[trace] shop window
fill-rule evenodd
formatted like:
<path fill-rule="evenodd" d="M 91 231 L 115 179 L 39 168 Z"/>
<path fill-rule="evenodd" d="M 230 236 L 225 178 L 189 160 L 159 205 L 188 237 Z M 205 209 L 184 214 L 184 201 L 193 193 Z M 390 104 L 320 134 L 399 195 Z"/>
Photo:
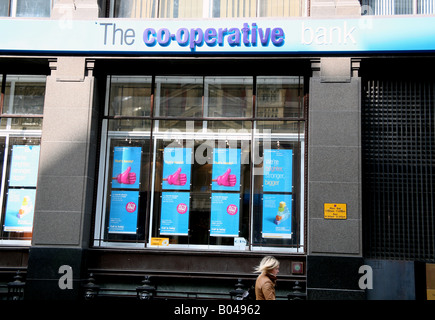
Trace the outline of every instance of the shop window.
<path fill-rule="evenodd" d="M 108 77 L 110 91 L 103 127 L 99 180 L 98 198 L 94 244 L 98 246 L 131 246 L 147 248 L 186 248 L 236 250 L 277 250 L 281 249 L 303 252 L 303 164 L 304 158 L 303 77 L 239 77 L 161 76 L 157 75 L 138 82 L 136 89 L 154 87 L 149 91 L 153 113 L 137 116 L 131 113 L 134 105 L 113 111 L 112 105 L 114 97 L 121 101 L 132 96 L 130 91 L 113 95 L 113 88 L 130 81 L 130 77 Z M 281 111 L 277 117 L 255 117 L 270 105 Z M 262 99 L 258 112 L 254 111 L 255 100 Z M 131 126 L 125 121 L 140 121 L 141 125 Z"/>
<path fill-rule="evenodd" d="M 0 16 L 23 17 L 50 17 L 52 5 L 53 0 L 0 0 Z"/>
<path fill-rule="evenodd" d="M 1 201 L 2 205 L 0 218 L 1 222 L 0 239 L 0 244 L 30 244 L 33 227 L 33 220 L 39 162 L 41 130 L 45 91 L 45 76 L 7 75 L 3 75 L 2 79 L 0 107 L 1 113 L 0 142 L 0 155 Z"/>
<path fill-rule="evenodd" d="M 110 0 L 109 12 L 109 17 L 124 18 L 207 18 L 211 17 L 216 18 L 269 17 L 278 17 L 301 16 L 305 1 L 295 0 L 192 0 Z"/>
<path fill-rule="evenodd" d="M 153 18 L 157 17 L 157 0 L 113 0 L 112 3 L 114 12 L 113 15 L 114 17 L 127 18 Z"/>
<path fill-rule="evenodd" d="M 362 11 L 362 15 L 398 15 L 421 14 L 435 14 L 435 4 L 434 0 L 361 0 Z"/>

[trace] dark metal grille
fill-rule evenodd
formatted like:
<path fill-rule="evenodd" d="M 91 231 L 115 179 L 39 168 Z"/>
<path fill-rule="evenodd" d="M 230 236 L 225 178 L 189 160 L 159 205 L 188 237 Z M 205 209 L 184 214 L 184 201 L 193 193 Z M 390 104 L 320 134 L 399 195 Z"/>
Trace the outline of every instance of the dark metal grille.
<path fill-rule="evenodd" d="M 363 211 L 364 253 L 367 258 L 412 260 L 431 262 L 435 261 L 435 212 L 434 207 L 435 153 L 434 138 L 435 82 L 402 81 L 398 80 L 383 80 L 381 81 L 364 81 L 363 86 L 362 109 L 363 188 Z"/>

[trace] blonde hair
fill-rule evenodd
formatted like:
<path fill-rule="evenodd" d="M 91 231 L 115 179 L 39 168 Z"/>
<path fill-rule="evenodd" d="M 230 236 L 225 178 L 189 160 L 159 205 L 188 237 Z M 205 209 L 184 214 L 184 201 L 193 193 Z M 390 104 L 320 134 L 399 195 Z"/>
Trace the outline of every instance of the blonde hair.
<path fill-rule="evenodd" d="M 272 256 L 265 256 L 261 261 L 259 265 L 255 268 L 255 272 L 261 273 L 263 272 L 267 272 L 272 270 L 275 268 L 279 267 L 280 264 L 278 260 Z"/>

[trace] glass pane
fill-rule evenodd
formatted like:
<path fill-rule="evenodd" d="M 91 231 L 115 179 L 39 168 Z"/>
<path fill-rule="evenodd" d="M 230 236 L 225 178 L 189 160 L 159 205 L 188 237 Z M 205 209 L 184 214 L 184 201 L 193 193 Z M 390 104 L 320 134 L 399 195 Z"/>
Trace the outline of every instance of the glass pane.
<path fill-rule="evenodd" d="M 160 0 L 159 15 L 160 18 L 199 18 L 203 17 L 203 0 Z"/>
<path fill-rule="evenodd" d="M 302 117 L 303 107 L 303 85 L 301 77 L 257 77 L 257 92 L 256 96 L 257 102 L 256 106 L 257 112 L 257 117 L 275 118 L 292 117 L 297 118 Z"/>
<path fill-rule="evenodd" d="M 204 115 L 210 117 L 252 117 L 253 93 L 253 77 L 205 77 L 205 98 L 207 102 L 206 108 L 208 112 Z"/>
<path fill-rule="evenodd" d="M 4 198 L 2 210 L 3 213 L 1 221 L 2 229 L 2 239 L 15 240 L 30 240 L 32 236 L 34 211 L 36 195 L 36 187 L 38 171 L 37 170 L 39 163 L 39 153 L 40 137 L 14 137 L 9 139 L 7 167 L 8 176 L 3 191 Z M 21 168 L 27 168 L 25 171 Z"/>
<path fill-rule="evenodd" d="M 116 115 L 127 116 L 149 116 L 151 108 L 151 85 L 152 77 L 118 77 L 112 76 L 111 80 L 109 108 L 109 115 L 112 116 Z"/>
<path fill-rule="evenodd" d="M 257 5 L 256 0 L 236 0 L 232 1 L 224 0 L 213 0 L 213 17 L 222 18 L 245 17 L 257 17 Z"/>
<path fill-rule="evenodd" d="M 238 132 L 242 133 L 247 132 L 245 131 L 251 132 L 252 126 L 252 121 L 230 120 L 226 120 L 222 121 L 218 120 L 213 120 L 215 121 L 209 121 L 205 122 L 206 124 L 207 132 L 224 132 L 231 133 Z"/>
<path fill-rule="evenodd" d="M 433 0 L 417 0 L 417 13 L 420 14 L 434 14 L 435 12 L 435 4 Z"/>
<path fill-rule="evenodd" d="M 163 238 L 169 238 L 169 245 L 219 245 L 235 247 L 234 237 L 242 237 L 247 240 L 249 232 L 249 211 L 250 177 L 249 173 L 250 141 L 243 141 L 231 138 L 226 141 L 224 136 L 211 138 L 207 138 L 198 133 L 193 139 L 158 139 L 157 144 L 155 181 L 154 204 L 152 231 L 152 237 Z"/>
<path fill-rule="evenodd" d="M 5 100 L 3 104 L 3 114 L 39 115 L 43 115 L 44 100 L 45 96 L 46 78 L 45 76 L 17 76 L 9 75 L 6 77 L 5 92 Z"/>
<path fill-rule="evenodd" d="M 267 132 L 273 134 L 281 133 L 283 134 L 304 136 L 304 121 L 293 121 L 283 120 L 281 121 L 256 121 L 256 129 L 260 132 Z"/>
<path fill-rule="evenodd" d="M 17 2 L 16 17 L 50 17 L 51 5 L 51 0 L 16 0 Z"/>
<path fill-rule="evenodd" d="M 149 155 L 150 147 L 149 139 L 143 138 L 124 136 L 126 137 L 114 138 L 110 139 L 110 148 L 108 158 L 108 177 L 106 182 L 107 194 L 105 206 L 105 214 L 103 234 L 103 239 L 108 241 L 139 242 L 143 242 L 145 238 L 145 225 L 147 202 L 147 198 L 149 189 L 150 165 L 150 159 Z"/>
<path fill-rule="evenodd" d="M 412 14 L 414 13 L 413 4 L 413 0 L 362 0 L 362 15 L 391 15 Z M 430 8 L 434 5 L 430 5 L 426 6 L 427 10 L 431 10 Z M 417 11 L 421 10 L 420 9 L 419 3 L 417 1 Z"/>
<path fill-rule="evenodd" d="M 155 18 L 156 16 L 157 5 L 157 0 L 116 0 L 114 10 L 114 18 Z"/>
<path fill-rule="evenodd" d="M 150 132 L 151 120 L 145 119 L 111 119 L 109 122 L 108 130 L 111 131 L 141 131 Z"/>
<path fill-rule="evenodd" d="M 257 139 L 255 145 L 254 157 L 256 160 L 254 171 L 253 239 L 254 246 L 290 246 L 299 247 L 302 238 L 300 233 L 301 213 L 300 192 L 302 192 L 300 171 L 301 169 L 301 142 L 275 138 L 272 140 L 264 139 Z"/>
<path fill-rule="evenodd" d="M 9 4 L 10 0 L 0 0 L 0 16 L 5 17 L 9 16 Z"/>
<path fill-rule="evenodd" d="M 42 118 L 11 118 L 11 129 L 16 130 L 42 130 L 42 126 L 43 120 Z"/>
<path fill-rule="evenodd" d="M 155 81 L 156 83 L 156 101 L 154 109 L 154 114 L 157 116 L 180 117 L 202 117 L 203 77 L 161 77 L 157 76 Z"/>
<path fill-rule="evenodd" d="M 172 119 L 170 120 L 155 120 L 154 123 L 156 124 L 154 128 L 155 132 L 165 133 L 169 133 L 192 132 L 196 132 L 203 129 L 203 121 L 189 121 Z"/>
<path fill-rule="evenodd" d="M 280 17 L 301 16 L 301 0 L 260 0 L 260 8 L 259 17 Z"/>
<path fill-rule="evenodd" d="M 413 12 L 413 1 L 415 0 L 395 0 L 395 10 L 394 14 L 398 15 L 405 14 L 412 14 Z"/>

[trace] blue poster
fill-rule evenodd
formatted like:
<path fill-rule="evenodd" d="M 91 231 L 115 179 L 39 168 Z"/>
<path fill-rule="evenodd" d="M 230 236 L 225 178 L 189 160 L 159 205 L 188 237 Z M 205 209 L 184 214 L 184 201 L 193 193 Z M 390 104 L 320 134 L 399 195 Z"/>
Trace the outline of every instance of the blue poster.
<path fill-rule="evenodd" d="M 239 149 L 215 148 L 213 151 L 212 183 L 212 190 L 236 191 L 240 191 L 240 186 L 241 150 Z"/>
<path fill-rule="evenodd" d="M 110 208 L 109 227 L 109 233 L 120 233 L 135 234 L 137 227 L 138 206 L 139 196 L 139 191 L 112 191 L 111 196 Z"/>
<path fill-rule="evenodd" d="M 189 217 L 189 207 L 190 193 L 186 192 L 163 192 L 162 195 L 161 213 L 160 230 L 160 235 L 188 235 Z"/>
<path fill-rule="evenodd" d="M 268 192 L 292 192 L 292 150 L 273 149 L 264 149 L 263 166 L 263 191 Z"/>
<path fill-rule="evenodd" d="M 240 213 L 239 215 L 240 201 L 240 194 L 228 193 L 213 193 L 211 203 L 210 236 L 222 236 L 237 237 L 239 234 L 239 221 Z"/>
<path fill-rule="evenodd" d="M 10 170 L 9 186 L 30 187 L 36 187 L 39 162 L 40 146 L 30 145 L 14 145 L 12 149 L 11 172 Z"/>
<path fill-rule="evenodd" d="M 114 154 L 112 180 L 112 188 L 128 188 L 139 189 L 139 183 L 141 164 L 141 147 L 120 147 L 114 147 Z"/>
<path fill-rule="evenodd" d="M 265 238 L 271 237 L 276 238 L 291 238 L 292 232 L 292 195 L 270 194 L 263 194 L 263 207 L 262 230 L 262 237 Z"/>
<path fill-rule="evenodd" d="M 164 162 L 163 167 L 163 174 L 162 189 L 171 190 L 190 190 L 191 168 L 191 164 L 192 152 L 191 148 L 181 148 L 169 147 L 164 149 L 163 158 Z"/>
<path fill-rule="evenodd" d="M 31 232 L 33 225 L 34 209 L 36 193 L 36 189 L 9 189 L 7 196 L 6 210 L 5 214 L 4 231 L 25 232 Z"/>

